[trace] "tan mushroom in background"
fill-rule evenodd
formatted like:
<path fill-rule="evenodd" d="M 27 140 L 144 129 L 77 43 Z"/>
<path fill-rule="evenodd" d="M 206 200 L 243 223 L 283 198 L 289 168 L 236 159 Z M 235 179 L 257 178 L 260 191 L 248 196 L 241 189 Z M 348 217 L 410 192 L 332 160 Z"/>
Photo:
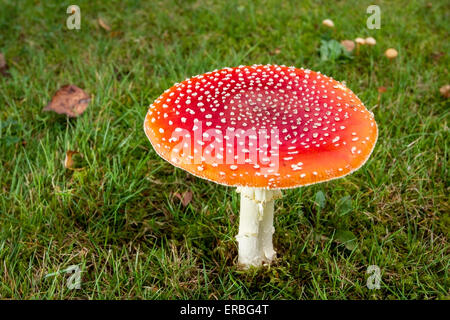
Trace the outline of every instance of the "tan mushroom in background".
<path fill-rule="evenodd" d="M 372 37 L 367 37 L 365 40 L 365 44 L 369 45 L 370 46 L 375 46 L 376 44 L 376 40 Z"/>
<path fill-rule="evenodd" d="M 334 28 L 334 23 L 333 21 L 329 19 L 326 19 L 322 21 L 322 25 L 323 25 L 330 28 Z"/>
<path fill-rule="evenodd" d="M 365 39 L 359 37 L 355 39 L 356 47 L 356 55 L 360 54 L 359 53 L 359 47 L 363 45 L 365 45 Z"/>
<path fill-rule="evenodd" d="M 342 39 L 341 44 L 345 49 L 346 51 L 351 52 L 355 49 L 355 42 L 351 40 L 343 40 Z"/>
<path fill-rule="evenodd" d="M 391 60 L 396 58 L 398 55 L 398 54 L 397 50 L 393 48 L 390 48 L 385 51 L 385 56 L 389 59 Z"/>
<path fill-rule="evenodd" d="M 382 93 L 383 95 L 387 90 L 387 88 L 383 86 L 379 86 L 381 87 L 378 87 L 378 93 L 377 104 L 380 105 Z"/>

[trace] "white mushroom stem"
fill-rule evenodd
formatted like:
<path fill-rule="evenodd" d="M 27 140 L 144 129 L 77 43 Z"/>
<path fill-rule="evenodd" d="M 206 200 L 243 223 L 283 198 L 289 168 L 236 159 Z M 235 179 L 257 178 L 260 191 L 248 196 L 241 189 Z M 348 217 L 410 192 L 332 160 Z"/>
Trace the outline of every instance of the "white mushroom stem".
<path fill-rule="evenodd" d="M 282 197 L 281 191 L 260 188 L 238 187 L 237 192 L 241 193 L 240 208 L 239 232 L 236 238 L 238 242 L 238 264 L 244 268 L 252 266 L 260 266 L 263 264 L 270 264 L 277 255 L 273 248 L 272 236 L 275 230 L 273 224 L 274 200 L 278 199 Z"/>

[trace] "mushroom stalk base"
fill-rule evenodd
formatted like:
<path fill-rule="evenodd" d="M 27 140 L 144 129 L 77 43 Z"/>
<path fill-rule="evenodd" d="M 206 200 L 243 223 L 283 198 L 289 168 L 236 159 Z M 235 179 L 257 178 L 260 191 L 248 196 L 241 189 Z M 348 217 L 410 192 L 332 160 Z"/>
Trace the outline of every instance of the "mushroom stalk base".
<path fill-rule="evenodd" d="M 281 190 L 271 190 L 260 188 L 239 187 L 236 192 L 241 193 L 239 232 L 236 238 L 238 242 L 239 251 L 238 261 L 239 265 L 244 268 L 248 268 L 251 266 L 260 266 L 263 264 L 269 264 L 276 258 L 276 253 L 273 248 L 272 236 L 275 230 L 273 224 L 274 200 L 282 197 Z"/>

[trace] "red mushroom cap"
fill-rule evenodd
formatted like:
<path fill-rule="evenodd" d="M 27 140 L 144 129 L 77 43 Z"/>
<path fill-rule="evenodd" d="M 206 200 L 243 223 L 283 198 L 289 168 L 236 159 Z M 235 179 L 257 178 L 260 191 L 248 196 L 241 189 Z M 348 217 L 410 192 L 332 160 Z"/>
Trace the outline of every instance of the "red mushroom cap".
<path fill-rule="evenodd" d="M 377 139 L 377 126 L 373 116 L 351 90 L 331 78 L 310 70 L 274 65 L 255 65 L 221 69 L 193 77 L 175 85 L 166 91 L 150 106 L 144 124 L 146 134 L 158 154 L 172 164 L 202 178 L 226 185 L 279 189 L 303 186 L 342 177 L 360 168 L 369 158 Z"/>

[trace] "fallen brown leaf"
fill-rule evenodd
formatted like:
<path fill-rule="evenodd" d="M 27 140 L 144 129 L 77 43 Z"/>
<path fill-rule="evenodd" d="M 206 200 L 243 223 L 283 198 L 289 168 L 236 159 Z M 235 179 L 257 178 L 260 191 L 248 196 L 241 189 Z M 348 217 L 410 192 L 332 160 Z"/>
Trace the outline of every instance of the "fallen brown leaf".
<path fill-rule="evenodd" d="M 6 65 L 6 61 L 3 54 L 1 52 L 0 55 L 0 69 L 5 67 Z"/>
<path fill-rule="evenodd" d="M 98 19 L 98 23 L 104 30 L 109 31 L 111 30 L 111 28 L 103 19 L 99 18 Z"/>
<path fill-rule="evenodd" d="M 79 153 L 78 151 L 68 150 L 66 153 L 65 159 L 64 162 L 64 167 L 68 169 L 72 169 L 73 165 L 73 161 L 72 156 Z"/>
<path fill-rule="evenodd" d="M 53 111 L 59 114 L 65 114 L 70 117 L 78 117 L 85 111 L 88 106 L 90 99 L 89 95 L 81 89 L 74 85 L 65 85 L 58 90 L 55 94 L 50 102 L 42 111 Z"/>
<path fill-rule="evenodd" d="M 109 33 L 109 37 L 114 38 L 120 37 L 124 34 L 123 33 L 122 31 L 113 31 Z"/>
<path fill-rule="evenodd" d="M 0 55 L 0 74 L 4 76 L 6 76 L 8 74 L 7 69 L 8 71 L 8 66 L 5 59 L 4 55 L 1 52 Z"/>
<path fill-rule="evenodd" d="M 192 198 L 193 196 L 191 191 L 187 191 L 180 195 L 179 193 L 175 193 L 174 196 L 178 198 L 181 202 L 184 207 L 186 207 L 192 200 Z"/>
<path fill-rule="evenodd" d="M 448 85 L 445 85 L 440 88 L 440 92 L 442 96 L 446 98 L 450 98 L 450 85 L 446 84 Z"/>
<path fill-rule="evenodd" d="M 381 93 L 385 93 L 387 90 L 387 88 L 383 86 L 381 86 L 378 88 L 378 92 Z"/>
<path fill-rule="evenodd" d="M 440 51 L 438 52 L 433 52 L 431 55 L 432 59 L 435 61 L 437 61 L 441 59 L 445 54 L 444 52 Z"/>

